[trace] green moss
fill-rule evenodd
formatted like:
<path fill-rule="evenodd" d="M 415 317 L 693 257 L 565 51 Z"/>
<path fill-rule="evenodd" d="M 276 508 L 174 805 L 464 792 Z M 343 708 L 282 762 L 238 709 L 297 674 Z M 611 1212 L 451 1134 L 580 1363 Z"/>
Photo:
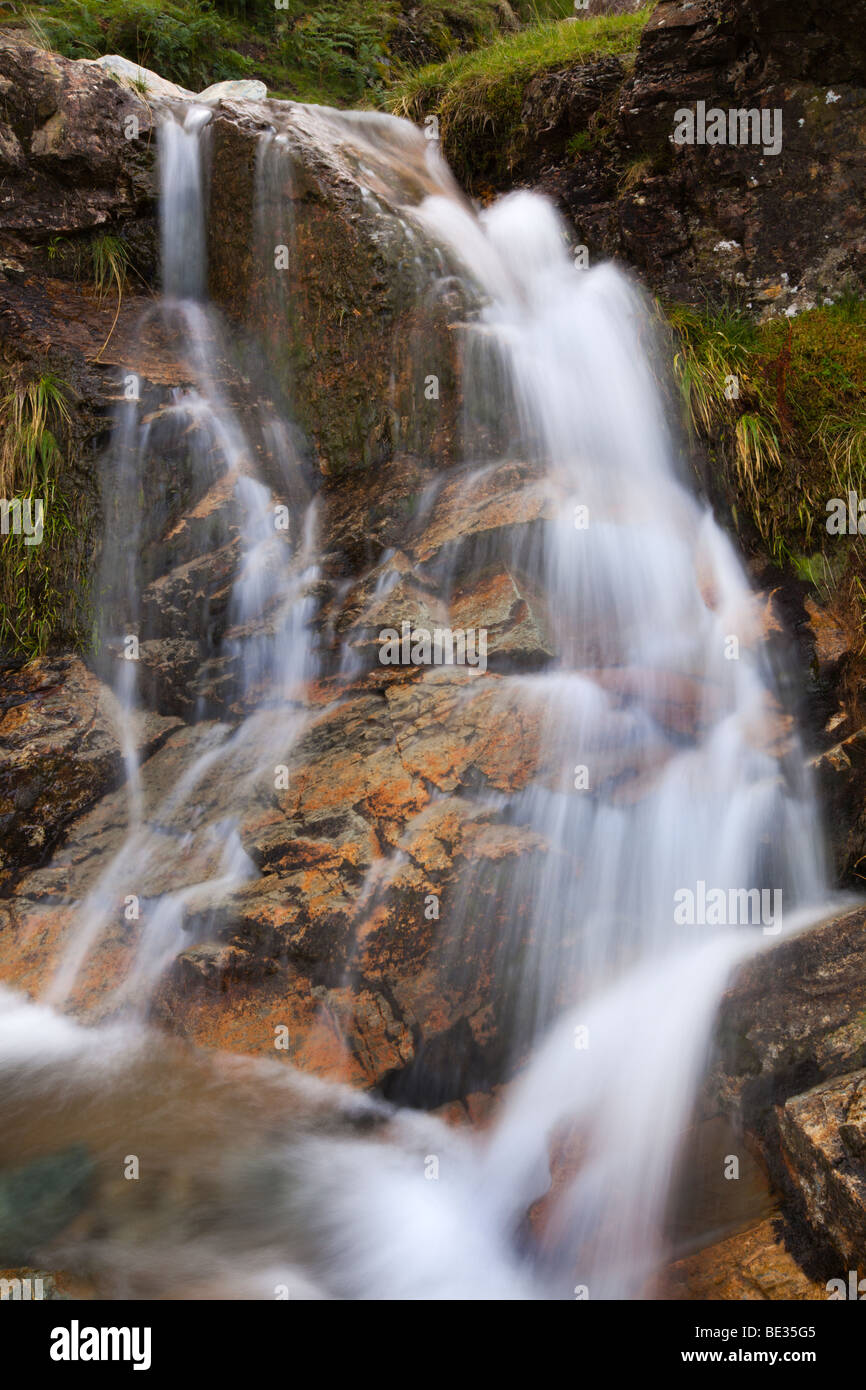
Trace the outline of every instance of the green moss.
<path fill-rule="evenodd" d="M 521 114 L 526 86 L 537 75 L 602 56 L 630 57 L 636 51 L 649 8 L 633 14 L 587 19 L 573 23 L 545 22 L 501 37 L 481 49 L 424 68 L 407 78 L 394 92 L 390 104 L 394 111 L 419 122 L 433 114 L 438 117 L 444 152 L 458 175 L 471 184 L 484 172 L 499 178 L 508 172 L 521 132 Z"/>
<path fill-rule="evenodd" d="M 570 137 L 566 144 L 566 153 L 573 156 L 588 152 L 593 147 L 595 142 L 592 131 L 578 131 Z"/>

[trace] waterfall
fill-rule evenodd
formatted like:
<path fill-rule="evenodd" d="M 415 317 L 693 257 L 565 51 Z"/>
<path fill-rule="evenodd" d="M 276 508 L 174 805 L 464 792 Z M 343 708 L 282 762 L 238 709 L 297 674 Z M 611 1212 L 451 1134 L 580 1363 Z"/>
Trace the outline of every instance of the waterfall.
<path fill-rule="evenodd" d="M 528 1047 L 550 1020 L 556 1001 L 593 993 L 630 966 L 693 950 L 709 926 L 676 920 L 677 894 L 698 893 L 697 885 L 776 893 L 786 912 L 820 901 L 825 888 L 822 839 L 798 741 L 790 738 L 781 758 L 775 753 L 776 733 L 784 724 L 746 579 L 728 540 L 679 476 L 659 391 L 649 311 L 626 276 L 609 264 L 587 272 L 574 267 L 553 209 L 535 194 L 517 193 L 503 199 L 477 220 L 450 200 L 431 199 L 419 209 L 422 222 L 453 245 L 488 291 L 466 389 L 469 439 L 482 433 L 472 422 L 492 412 L 513 423 L 505 457 L 528 460 L 557 493 L 557 515 L 539 540 L 510 547 L 506 562 L 543 588 L 553 620 L 557 661 L 540 675 L 516 678 L 519 701 L 539 711 L 546 777 L 518 797 L 510 812 L 519 823 L 531 825 L 568 854 L 547 856 L 541 878 L 513 883 L 515 931 L 531 944 L 523 954 L 515 1007 L 516 1047 Z M 470 492 L 491 465 L 468 458 L 463 486 Z M 458 564 L 467 559 L 459 550 L 446 557 L 445 585 Z M 532 924 L 518 918 L 517 901 L 531 902 Z M 501 943 L 505 955 L 517 952 L 517 938 Z M 583 863 L 577 883 L 570 866 Z M 467 882 L 466 912 L 474 894 Z"/>
<path fill-rule="evenodd" d="M 202 135 L 212 113 L 208 107 L 192 106 L 182 123 L 174 120 L 164 122 L 159 130 L 160 148 L 161 195 L 160 210 L 163 280 L 163 291 L 166 298 L 199 301 L 204 298 L 206 283 L 205 169 L 201 154 Z"/>
<path fill-rule="evenodd" d="M 111 1007 L 134 1000 L 139 1016 L 146 1016 L 152 991 L 177 953 L 191 943 L 190 916 L 206 935 L 210 908 L 255 874 L 237 835 L 238 812 L 224 809 L 272 769 L 275 748 L 288 747 L 304 723 L 299 694 L 316 670 L 310 590 L 317 577 L 315 506 L 309 503 L 293 426 L 263 404 L 258 413 L 259 440 L 251 437 L 225 390 L 218 365 L 230 357 L 222 322 L 204 298 L 207 254 L 204 202 L 208 108 L 192 107 L 183 122 L 167 119 L 160 129 L 161 220 L 165 292 L 145 327 L 165 337 L 183 364 L 187 384 L 164 391 L 147 387 L 132 370 L 124 375 L 133 396 L 120 402 L 104 471 L 107 520 L 101 568 L 101 665 L 113 678 L 129 795 L 126 837 L 78 911 L 47 997 L 55 1005 L 69 999 L 90 953 L 117 917 L 119 904 L 133 899 L 134 923 L 142 909 L 136 885 L 154 884 L 125 980 L 118 984 Z M 180 782 L 147 806 L 134 748 L 144 666 L 153 685 L 152 647 L 180 636 L 196 645 L 199 674 L 218 662 L 223 671 L 192 703 L 198 719 Z M 158 463 L 181 450 L 189 461 L 189 490 L 195 499 L 214 499 L 209 540 L 231 552 L 234 569 L 228 599 L 218 613 L 208 599 L 165 620 L 151 600 L 166 560 L 160 549 L 151 561 L 160 522 L 171 516 L 178 500 L 164 492 Z M 205 782 L 216 777 L 235 790 L 215 798 L 215 811 L 200 806 Z M 206 718 L 214 704 L 223 711 L 236 701 L 246 714 L 237 725 Z M 256 475 L 256 457 L 264 457 L 269 474 L 287 487 L 283 500 Z M 177 865 L 165 874 L 167 848 L 182 826 Z"/>
<path fill-rule="evenodd" d="M 264 389 L 245 412 L 234 395 L 231 336 L 206 296 L 207 110 L 195 106 L 160 130 L 163 293 L 146 326 L 183 364 L 182 384 L 146 382 L 130 364 L 105 466 L 106 526 L 101 567 L 100 669 L 112 675 L 127 797 L 122 839 L 75 912 L 52 981 L 38 1005 L 0 992 L 0 1122 L 21 1123 L 34 1153 L 43 1131 L 26 1106 L 63 1114 L 58 1140 L 144 1151 L 163 1184 L 131 1211 L 107 1183 L 100 1216 L 56 1251 L 122 1297 L 198 1287 L 201 1296 L 268 1297 L 285 1285 L 294 1297 L 497 1298 L 641 1297 L 665 1253 L 664 1213 L 683 1132 L 690 1122 L 720 995 L 737 961 L 762 948 L 817 913 L 826 896 L 821 837 L 801 750 L 780 710 L 753 597 L 732 546 L 680 471 L 658 380 L 663 371 L 648 306 L 624 273 L 610 265 L 579 269 L 550 204 L 529 192 L 507 196 L 480 215 L 459 195 L 434 151 L 402 121 L 296 109 L 307 128 L 351 147 L 376 216 L 397 217 L 405 247 L 433 243 L 441 279 L 458 278 L 478 312 L 463 325 L 463 449 L 447 484 L 471 499 L 503 465 L 519 463 L 550 499 L 542 524 L 490 544 L 467 535 L 444 547 L 427 569 L 447 599 L 494 558 L 546 601 L 552 658 L 535 671 L 500 670 L 494 700 L 525 713 L 538 732 L 537 771 L 520 791 L 465 790 L 481 810 L 533 833 L 549 852 L 520 858 L 500 883 L 496 922 L 488 919 L 476 868 L 467 861 L 456 908 L 460 929 L 431 953 L 437 970 L 460 979 L 462 940 L 493 937 L 492 1001 L 506 1030 L 505 1095 L 487 1131 L 465 1135 L 436 1118 L 250 1059 L 207 1060 L 161 1036 L 148 1021 L 149 1000 L 167 968 L 258 873 L 239 832 L 243 812 L 310 727 L 309 686 L 324 670 L 316 628 L 320 519 L 297 426 Z M 253 230 L 258 247 L 292 243 L 292 212 L 280 202 L 291 176 L 285 139 L 271 127 L 260 136 Z M 183 715 L 187 727 L 171 785 L 150 786 L 136 755 L 140 722 L 149 703 Z M 67 1017 L 83 974 L 130 901 L 120 974 L 88 1023 Z M 164 487 L 161 462 L 182 457 L 200 536 Z M 367 874 L 356 907 L 357 924 L 406 855 L 399 849 Z M 228 576 L 209 590 L 190 581 L 206 540 Z M 397 583 L 393 552 L 383 554 L 371 591 L 380 599 Z M 360 659 L 347 649 L 336 663 L 338 688 L 358 677 Z M 446 478 L 424 493 L 418 525 L 436 516 Z M 163 644 L 184 654 L 182 682 L 167 678 Z M 290 282 L 268 297 L 278 318 L 290 313 Z M 168 561 L 157 539 L 167 524 L 181 549 Z M 440 288 L 419 254 L 422 297 Z M 551 1192 L 551 1148 L 562 1152 L 562 1179 Z M 408 198 L 402 176 L 410 167 L 425 196 Z M 539 1202 L 543 1224 L 530 1235 L 525 1217 Z M 441 1180 L 417 1180 L 432 1157 Z"/>

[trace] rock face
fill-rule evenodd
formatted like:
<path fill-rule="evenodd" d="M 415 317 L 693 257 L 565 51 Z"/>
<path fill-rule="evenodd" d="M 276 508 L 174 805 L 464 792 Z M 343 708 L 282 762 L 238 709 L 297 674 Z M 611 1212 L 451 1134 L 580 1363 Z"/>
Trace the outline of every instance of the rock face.
<path fill-rule="evenodd" d="M 860 1070 L 822 1084 L 786 1102 L 780 1116 L 782 1155 L 800 1195 L 809 1225 L 823 1233 L 842 1260 L 838 1275 L 846 1287 L 842 1297 L 847 1297 L 848 1269 L 859 1270 L 866 1244 L 866 1070 Z"/>
<path fill-rule="evenodd" d="M 0 42 L 2 165 L 6 180 L 0 227 L 6 237 L 20 231 L 31 241 L 39 234 L 82 232 L 143 210 L 154 196 L 149 138 L 155 124 L 152 111 L 138 96 L 121 86 L 107 73 L 86 64 L 72 63 L 1 35 Z"/>
<path fill-rule="evenodd" d="M 793 1211 L 825 1248 L 825 1279 L 857 1266 L 866 1230 L 866 1182 L 863 1097 L 866 1057 L 866 912 L 860 907 L 780 944 L 743 966 L 721 1005 L 717 1029 L 717 1057 L 707 1089 L 707 1108 L 717 1106 L 758 1136 L 773 1179 L 788 1197 Z"/>
<path fill-rule="evenodd" d="M 508 159 L 497 161 L 470 149 L 451 150 L 456 167 L 465 168 L 471 190 L 483 198 L 518 181 L 547 193 L 561 209 L 592 260 L 615 257 L 634 267 L 653 290 L 670 299 L 696 304 L 736 301 L 765 317 L 818 305 L 866 285 L 866 220 L 864 216 L 866 99 L 865 62 L 861 0 L 843 0 L 828 18 L 815 0 L 793 9 L 775 0 L 662 0 L 650 13 L 633 63 L 600 54 L 525 78 L 519 125 L 511 132 Z M 629 0 L 592 0 L 571 22 L 598 13 L 619 13 L 640 8 Z M 704 113 L 723 111 L 725 121 L 709 130 L 697 107 Z M 680 118 L 684 112 L 696 119 L 691 131 Z"/>
<path fill-rule="evenodd" d="M 862 969 L 866 945 L 866 914 L 859 907 L 817 928 L 788 939 L 757 957 L 739 970 L 736 986 L 725 996 L 720 1012 L 718 1034 L 721 1049 L 718 1062 L 719 1088 L 727 1105 L 753 1118 L 822 1080 L 849 1072 L 866 1064 L 866 978 Z"/>
<path fill-rule="evenodd" d="M 619 219 L 626 251 L 671 295 L 688 298 L 697 284 L 719 281 L 741 289 L 745 297 L 780 308 L 818 303 L 847 284 L 862 284 L 866 270 L 866 223 L 851 218 L 851 205 L 861 203 L 866 174 L 863 147 L 866 95 L 862 83 L 866 57 L 855 5 L 837 7 L 833 24 L 848 28 L 852 38 L 837 45 L 817 6 L 800 6 L 795 18 L 782 20 L 778 3 L 728 7 L 673 4 L 658 6 L 645 32 L 633 81 L 619 108 L 637 159 L 661 160 L 669 150 L 673 155 L 669 174 L 649 172 L 624 197 Z M 703 99 L 709 107 L 774 112 L 779 141 L 731 145 L 669 147 L 675 111 Z M 672 218 L 662 204 L 680 211 Z"/>
<path fill-rule="evenodd" d="M 282 102 L 257 102 L 258 90 L 232 105 L 236 87 L 202 94 L 215 109 L 209 132 L 209 263 L 211 296 L 234 322 L 236 351 L 229 355 L 216 335 L 210 348 L 234 408 L 255 422 L 249 380 L 262 381 L 286 414 L 285 393 L 296 403 L 314 473 L 328 478 L 386 468 L 403 499 L 426 486 L 437 467 L 453 462 L 460 401 L 456 383 L 460 328 L 469 308 L 424 235 L 403 214 L 429 192 L 455 188 L 425 139 L 383 115 L 354 118 Z M 158 413 L 169 388 L 189 389 L 195 376 L 157 316 L 147 316 L 148 291 L 158 280 L 156 209 L 156 128 L 170 106 L 183 118 L 187 94 L 155 92 L 147 102 L 98 63 L 71 62 L 0 35 L 0 153 L 6 192 L 0 214 L 2 367 L 16 379 L 35 380 L 47 370 L 62 382 L 71 404 L 66 441 L 69 506 L 74 516 L 83 589 L 92 577 L 101 502 L 97 460 L 122 374 L 134 358 L 142 394 Z M 173 563 L 167 563 L 163 538 L 154 534 L 154 550 L 163 545 L 161 583 L 146 594 L 154 640 L 174 640 L 170 615 L 194 601 L 221 622 L 219 563 L 183 572 L 192 541 L 201 546 L 201 524 L 172 539 Z M 180 712 L 189 672 L 178 649 L 150 648 L 148 665 L 163 708 Z M 391 156 L 378 136 L 382 125 L 403 130 L 405 165 L 401 200 L 389 199 L 382 173 Z M 372 539 L 388 509 L 380 484 L 359 521 L 364 543 L 348 560 L 370 564 L 377 551 Z M 129 269 L 123 289 L 93 283 L 105 236 L 120 244 Z M 65 592 L 66 635 L 91 625 L 81 593 Z M 200 502 L 183 494 L 183 464 L 178 460 L 173 515 Z M 223 508 L 220 525 L 227 540 L 234 524 Z M 399 511 L 390 524 L 399 532 L 404 517 Z M 291 265 L 275 266 L 283 250 Z"/>
<path fill-rule="evenodd" d="M 499 1073 L 501 1022 L 489 1005 L 491 978 L 498 966 L 491 923 L 508 910 L 498 889 L 519 856 L 545 855 L 545 843 L 461 795 L 482 778 L 500 791 L 522 787 L 535 767 L 531 727 L 515 738 L 517 711 L 496 676 L 473 682 L 432 671 L 427 679 L 361 692 L 313 717 L 299 745 L 280 755 L 280 724 L 263 725 L 258 734 L 271 757 L 287 756 L 291 767 L 290 789 L 277 795 L 265 782 L 246 804 L 238 832 L 255 869 L 253 877 L 228 897 L 192 895 L 184 918 L 190 944 L 156 1000 L 156 1016 L 199 1043 L 267 1054 L 273 1050 L 275 1025 L 289 1028 L 289 1056 L 306 1070 L 339 1076 L 430 1105 L 487 1086 Z M 5 980 L 37 988 L 71 924 L 73 903 L 84 901 L 95 886 L 94 870 L 120 852 L 127 831 L 128 797 L 123 788 L 105 795 L 77 819 L 48 866 L 26 875 L 2 915 Z M 209 725 L 176 727 L 165 721 L 158 731 L 163 745 L 142 763 L 145 812 L 153 836 L 187 834 L 184 882 L 166 877 L 157 854 L 151 872 L 134 884 L 146 923 L 149 903 L 162 893 L 190 888 L 212 876 L 215 847 L 208 830 L 238 806 L 236 769 L 223 761 L 198 790 L 194 817 L 182 806 L 173 822 L 163 809 L 213 731 Z M 124 921 L 122 884 L 104 938 L 77 991 L 78 1005 L 99 1016 L 137 945 L 137 930 Z M 455 905 L 469 866 L 478 903 L 478 939 L 454 939 Z M 49 814 L 65 827 L 73 813 L 55 795 Z M 463 963 L 452 980 L 443 965 L 450 957 Z M 30 771 L 34 797 L 42 784 L 35 766 Z M 89 766 L 82 747 L 79 779 Z"/>
<path fill-rule="evenodd" d="M 524 126 L 532 133 L 533 158 L 544 157 L 545 151 L 561 149 L 568 138 L 588 127 L 591 118 L 597 114 L 607 98 L 621 86 L 626 72 L 617 58 L 605 58 L 595 62 L 541 74 L 530 81 L 525 90 L 521 115 Z"/>
<path fill-rule="evenodd" d="M 866 847 L 866 818 L 864 814 L 864 799 L 866 771 L 866 729 L 858 729 L 815 756 L 812 762 L 821 796 L 833 854 L 835 872 L 840 881 L 859 886 Z"/>
<path fill-rule="evenodd" d="M 18 872 L 49 854 L 67 826 L 122 775 L 122 754 L 113 695 L 75 656 L 33 662 L 5 680 L 0 705 L 0 747 L 4 753 L 0 781 L 0 832 L 4 844 L 0 856 L 0 896 L 8 893 Z M 174 722 L 142 711 L 138 718 L 136 740 L 139 754 L 148 755 L 166 735 Z"/>
<path fill-rule="evenodd" d="M 466 317 L 467 306 L 427 241 L 403 214 L 428 194 L 456 191 L 432 144 L 386 115 L 355 113 L 349 118 L 335 111 L 280 102 L 235 108 L 227 101 L 211 126 L 210 293 L 236 324 L 252 333 L 281 386 L 290 387 L 321 472 L 330 477 L 358 468 L 379 468 L 397 454 L 413 453 L 420 443 L 415 430 L 431 372 L 437 377 L 435 403 L 428 409 L 430 428 L 423 431 L 425 458 L 440 465 L 453 460 L 457 409 L 455 324 Z M 380 136 L 383 125 L 400 144 L 398 180 L 394 181 L 393 151 Z M 400 186 L 405 203 L 394 200 L 394 182 Z M 275 138 L 263 145 L 262 134 L 270 129 Z"/>
<path fill-rule="evenodd" d="M 829 15 L 815 2 L 791 8 L 777 1 L 664 0 L 653 12 L 643 33 L 634 69 L 609 101 L 599 90 L 593 114 L 578 98 L 586 83 L 597 89 L 596 69 L 574 66 L 549 79 L 556 108 L 529 99 L 524 114 L 532 149 L 550 128 L 585 141 L 575 154 L 560 153 L 554 162 L 537 161 L 530 180 L 556 198 L 592 255 L 618 255 L 636 267 L 653 288 L 674 299 L 696 302 L 729 293 L 767 314 L 816 304 L 866 282 L 866 222 L 862 211 L 866 171 L 863 134 L 866 121 L 865 55 L 860 0 L 846 0 Z M 675 144 L 672 139 L 678 110 L 696 111 L 698 101 L 711 109 L 779 112 L 780 150 L 765 154 L 765 143 Z"/>
<path fill-rule="evenodd" d="M 655 1297 L 677 1300 L 772 1301 L 814 1301 L 827 1299 L 826 1284 L 811 1279 L 803 1272 L 793 1255 L 786 1249 L 776 1220 L 769 1218 L 750 1229 L 732 1236 L 669 1266 L 654 1293 Z"/>

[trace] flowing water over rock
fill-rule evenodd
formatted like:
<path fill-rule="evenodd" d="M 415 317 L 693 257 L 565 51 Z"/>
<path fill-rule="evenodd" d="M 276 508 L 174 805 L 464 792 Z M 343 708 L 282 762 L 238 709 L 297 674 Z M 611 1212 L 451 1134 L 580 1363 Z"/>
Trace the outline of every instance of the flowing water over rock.
<path fill-rule="evenodd" d="M 665 417 L 650 312 L 616 268 L 577 269 L 552 209 L 532 194 L 512 194 L 478 216 L 457 191 L 429 142 L 402 122 L 270 104 L 258 138 L 252 218 L 263 326 L 261 379 L 243 381 L 233 363 L 231 334 L 205 296 L 210 110 L 193 105 L 161 128 L 164 295 L 147 322 L 183 364 L 173 389 L 148 386 L 129 363 L 106 464 L 100 660 L 114 687 L 126 782 L 114 802 L 120 822 L 56 863 L 72 909 L 42 1004 L 4 993 L 0 1015 L 1 1118 L 20 1127 L 17 1162 L 46 1153 L 46 1120 L 62 1108 L 52 1147 L 69 1155 L 68 1211 L 83 1209 L 73 1234 L 47 1229 L 38 1253 L 91 1274 L 101 1294 L 214 1296 L 477 1297 L 639 1297 L 663 1256 L 668 1191 L 706 1060 L 716 1006 L 733 965 L 816 913 L 825 894 L 820 835 L 796 737 L 775 696 L 758 609 L 731 546 L 680 475 Z M 335 834 L 353 871 L 348 927 L 326 920 L 329 989 L 365 996 L 378 912 L 422 860 L 418 843 L 465 844 L 441 931 L 436 898 L 419 995 L 445 988 L 461 1002 L 457 1023 L 418 1028 L 411 1057 L 382 1080 L 389 1104 L 263 1061 L 203 1055 L 160 1036 L 148 1021 L 152 998 L 178 955 L 220 939 L 283 846 L 278 790 L 292 781 L 304 747 L 372 676 L 379 680 L 417 801 L 389 842 L 358 850 L 360 789 Z M 306 444 L 269 378 L 291 319 L 297 264 L 292 146 L 299 135 L 353 170 L 374 225 L 422 307 L 441 306 L 456 284 L 463 402 L 459 458 L 429 476 L 400 549 L 381 548 L 369 570 L 330 584 L 331 614 L 324 613 L 322 514 Z M 392 409 L 397 446 L 418 452 L 437 431 L 438 337 L 421 331 L 394 350 Z M 415 1109 L 462 1097 L 509 1081 L 486 1129 L 467 1134 Z M 447 775 L 423 740 L 440 722 L 459 746 L 467 717 L 491 738 L 474 771 Z M 142 706 L 185 721 L 159 772 L 138 762 L 135 720 Z M 510 619 L 462 664 L 439 664 L 418 630 L 474 633 L 504 604 Z M 383 673 L 384 642 L 410 625 L 409 664 Z M 120 1178 L 120 1149 L 149 1168 L 140 1190 Z M 311 828 L 330 819 L 326 798 L 295 836 L 318 855 Z M 329 990 L 318 987 L 315 1024 L 332 1019 Z M 411 358 L 408 413 L 399 354 Z M 186 495 L 165 487 L 168 462 Z M 90 1187 L 78 1181 L 84 1144 Z M 62 1014 L 90 1013 L 90 1027 Z"/>

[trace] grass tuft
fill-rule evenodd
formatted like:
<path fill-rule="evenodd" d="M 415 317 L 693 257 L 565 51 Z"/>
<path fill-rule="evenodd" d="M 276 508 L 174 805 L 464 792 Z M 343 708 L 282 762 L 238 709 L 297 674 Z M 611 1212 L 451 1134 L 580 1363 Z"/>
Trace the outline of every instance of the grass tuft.
<path fill-rule="evenodd" d="M 73 614 L 81 578 L 81 550 L 75 542 L 74 504 L 64 480 L 66 457 L 64 442 L 70 438 L 72 421 L 71 390 L 55 373 L 47 372 L 28 381 L 7 372 L 0 397 L 0 497 L 43 502 L 43 534 L 40 543 L 26 546 L 24 536 L 11 533 L 0 538 L 0 648 L 28 658 L 43 654 L 55 638 L 81 638 Z"/>
<path fill-rule="evenodd" d="M 787 563 L 826 594 L 837 582 L 851 559 L 826 532 L 827 503 L 831 498 L 866 497 L 866 301 L 844 298 L 840 302 L 760 325 L 736 310 L 702 311 L 679 305 L 668 306 L 664 314 L 673 331 L 673 368 L 688 431 L 703 441 L 715 470 L 714 485 L 729 499 L 736 520 L 748 519 L 779 564 Z M 860 538 L 851 538 L 855 563 L 866 565 L 866 556 L 859 557 Z"/>

